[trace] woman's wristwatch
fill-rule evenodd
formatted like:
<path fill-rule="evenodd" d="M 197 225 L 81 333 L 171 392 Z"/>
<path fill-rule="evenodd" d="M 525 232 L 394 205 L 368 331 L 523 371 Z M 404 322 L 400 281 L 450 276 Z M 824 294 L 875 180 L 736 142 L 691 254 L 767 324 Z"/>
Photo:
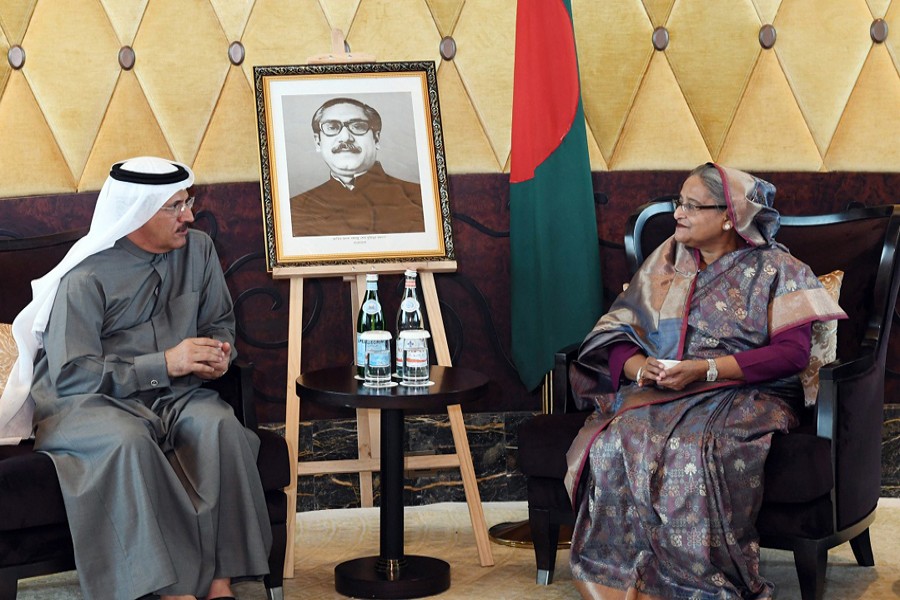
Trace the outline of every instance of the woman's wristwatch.
<path fill-rule="evenodd" d="M 714 359 L 706 359 L 707 361 L 708 367 L 706 375 L 706 382 L 713 382 L 717 381 L 718 377 L 718 370 Z"/>

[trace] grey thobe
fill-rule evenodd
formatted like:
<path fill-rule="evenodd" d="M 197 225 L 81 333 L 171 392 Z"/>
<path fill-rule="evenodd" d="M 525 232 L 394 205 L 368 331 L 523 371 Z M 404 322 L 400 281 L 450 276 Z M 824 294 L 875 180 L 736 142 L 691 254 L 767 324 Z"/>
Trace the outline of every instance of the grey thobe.
<path fill-rule="evenodd" d="M 149 593 L 205 595 L 213 578 L 266 574 L 271 532 L 256 462 L 259 439 L 239 423 L 230 407 L 192 375 L 169 379 L 163 352 L 189 337 L 207 337 L 234 343 L 234 321 L 230 297 L 210 237 L 190 230 L 186 246 L 165 254 L 148 253 L 123 238 L 112 248 L 89 257 L 62 278 L 36 365 L 31 394 L 35 401 L 36 448 L 51 455 L 58 473 L 73 538 L 79 579 L 85 598 L 130 600 Z"/>

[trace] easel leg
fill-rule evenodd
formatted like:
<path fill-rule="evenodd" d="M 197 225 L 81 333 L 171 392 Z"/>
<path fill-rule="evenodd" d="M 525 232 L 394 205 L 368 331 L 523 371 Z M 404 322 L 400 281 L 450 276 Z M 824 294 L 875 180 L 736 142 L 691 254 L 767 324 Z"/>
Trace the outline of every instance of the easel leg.
<path fill-rule="evenodd" d="M 360 459 L 371 458 L 373 454 L 372 450 L 369 409 L 357 409 L 357 434 L 358 456 Z M 371 470 L 364 472 L 359 472 L 360 503 L 362 507 L 374 507 L 373 477 Z"/>
<path fill-rule="evenodd" d="M 289 451 L 290 473 L 290 482 L 288 487 L 284 490 L 287 496 L 287 546 L 285 555 L 284 578 L 292 578 L 294 574 L 294 541 L 297 506 L 297 475 L 299 435 L 300 400 L 296 392 L 296 379 L 300 375 L 303 298 L 303 278 L 291 278 L 289 296 L 290 306 L 288 332 L 288 354 L 289 358 L 286 397 L 285 436 Z"/>
<path fill-rule="evenodd" d="M 464 423 L 461 409 L 459 405 L 450 405 L 448 409 L 450 424 L 457 455 L 459 459 L 461 475 L 481 566 L 493 566 L 494 562 L 484 515 Z"/>

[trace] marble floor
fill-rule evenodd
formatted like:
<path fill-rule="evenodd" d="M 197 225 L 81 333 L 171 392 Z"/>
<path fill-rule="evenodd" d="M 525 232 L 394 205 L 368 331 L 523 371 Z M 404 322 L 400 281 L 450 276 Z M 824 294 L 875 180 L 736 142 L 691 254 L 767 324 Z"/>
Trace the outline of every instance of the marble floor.
<path fill-rule="evenodd" d="M 480 567 L 465 503 L 439 503 L 426 506 L 408 508 L 405 513 L 405 546 L 407 553 L 440 557 L 451 564 L 451 588 L 434 598 L 467 600 L 576 599 L 580 597 L 572 585 L 565 551 L 559 552 L 556 579 L 551 586 L 536 586 L 533 555 L 529 549 L 492 545 L 496 566 Z M 345 599 L 333 590 L 333 569 L 336 563 L 352 558 L 378 553 L 378 509 L 332 509 L 297 514 L 294 578 L 285 581 L 284 596 L 286 600 Z M 857 567 L 847 543 L 829 552 L 825 600 L 884 600 L 900 597 L 900 498 L 883 498 L 880 503 L 876 521 L 871 532 L 876 562 L 874 569 Z M 74 572 L 20 582 L 18 600 L 76 600 L 81 598 Z M 791 555 L 787 552 L 763 549 L 762 572 L 776 584 L 776 598 L 783 600 L 800 599 Z M 488 525 L 527 518 L 525 502 L 489 502 L 484 505 Z M 235 584 L 238 600 L 265 600 L 262 583 L 251 581 Z"/>

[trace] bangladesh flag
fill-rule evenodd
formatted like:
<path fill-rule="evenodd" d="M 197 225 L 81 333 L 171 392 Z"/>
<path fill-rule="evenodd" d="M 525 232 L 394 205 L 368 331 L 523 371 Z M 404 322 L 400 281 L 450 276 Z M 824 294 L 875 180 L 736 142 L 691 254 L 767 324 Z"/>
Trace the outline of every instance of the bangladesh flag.
<path fill-rule="evenodd" d="M 552 366 L 554 352 L 581 341 L 599 317 L 603 307 L 597 230 L 590 167 L 580 90 L 570 0 L 519 0 L 517 10 L 510 185 L 511 307 L 512 329 L 512 355 L 522 381 L 530 391 L 539 385 Z"/>

